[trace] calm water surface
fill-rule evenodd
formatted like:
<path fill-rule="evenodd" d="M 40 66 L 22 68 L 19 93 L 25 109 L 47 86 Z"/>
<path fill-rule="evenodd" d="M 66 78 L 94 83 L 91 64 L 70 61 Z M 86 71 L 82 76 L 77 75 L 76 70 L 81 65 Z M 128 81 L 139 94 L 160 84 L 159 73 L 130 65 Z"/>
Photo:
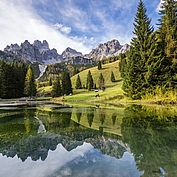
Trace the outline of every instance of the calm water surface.
<path fill-rule="evenodd" d="M 0 109 L 0 177 L 138 177 L 142 176 L 153 177 L 173 177 L 177 176 L 177 108 L 148 108 L 136 105 L 125 108 L 121 107 L 116 109 L 76 108 L 60 108 L 54 105 L 42 105 L 42 106 L 23 108 L 11 108 L 5 107 Z"/>

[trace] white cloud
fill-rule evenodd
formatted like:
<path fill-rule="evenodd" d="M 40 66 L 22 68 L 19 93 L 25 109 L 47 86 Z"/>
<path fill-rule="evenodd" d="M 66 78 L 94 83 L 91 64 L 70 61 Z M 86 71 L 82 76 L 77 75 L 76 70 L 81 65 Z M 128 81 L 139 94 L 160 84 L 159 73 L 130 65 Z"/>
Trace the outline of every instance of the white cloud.
<path fill-rule="evenodd" d="M 0 0 L 0 41 L 1 41 L 0 45 L 0 49 L 2 49 L 7 45 L 13 43 L 20 43 L 27 39 L 31 42 L 32 42 L 37 39 L 42 40 L 46 39 L 49 43 L 51 48 L 56 48 L 60 54 L 67 46 L 74 48 L 79 51 L 85 53 L 89 52 L 89 49 L 81 42 L 83 41 L 76 41 L 61 32 L 67 33 L 66 34 L 70 32 L 69 26 L 67 29 L 64 25 L 62 28 L 62 32 L 59 31 L 57 30 L 49 24 L 44 21 L 37 15 L 35 11 L 32 7 L 30 1 L 24 0 Z"/>
<path fill-rule="evenodd" d="M 136 0 L 126 0 L 126 2 L 125 4 L 125 0 L 111 0 L 113 6 L 111 7 L 115 9 L 120 9 L 129 10 L 136 2 Z"/>
<path fill-rule="evenodd" d="M 163 0 L 160 0 L 160 2 L 157 7 L 156 11 L 159 12 L 162 8 L 162 6 Z"/>
<path fill-rule="evenodd" d="M 101 39 L 101 43 L 106 42 L 109 40 L 114 39 L 118 39 L 121 44 L 129 43 L 131 39 L 132 35 L 132 33 L 128 28 L 131 29 L 131 26 L 133 22 L 128 24 L 127 23 L 127 30 L 125 30 L 125 25 L 121 24 L 122 23 L 117 23 L 117 21 L 115 21 L 106 11 L 102 10 L 104 9 L 100 10 L 99 9 L 95 11 L 95 15 L 98 17 L 101 22 L 102 26 L 105 31 L 104 34 Z"/>
<path fill-rule="evenodd" d="M 71 27 L 66 26 L 60 23 L 56 23 L 54 26 L 56 29 L 66 34 L 67 34 L 71 33 L 71 29 L 72 31 Z"/>
<path fill-rule="evenodd" d="M 163 2 L 164 3 L 166 2 L 164 0 L 160 0 L 160 2 L 157 7 L 156 11 L 159 12 L 161 9 L 162 11 L 163 6 Z M 175 0 L 176 1 L 177 3 L 177 0 Z"/>
<path fill-rule="evenodd" d="M 75 4 L 74 1 L 70 0 L 65 0 L 64 2 L 56 1 L 54 1 L 56 6 L 58 9 L 59 14 L 61 14 L 63 18 L 74 26 L 74 27 L 83 32 L 94 31 L 92 32 L 97 32 L 99 31 L 98 27 L 94 24 L 92 22 L 89 16 L 90 14 L 86 11 L 85 11 Z"/>

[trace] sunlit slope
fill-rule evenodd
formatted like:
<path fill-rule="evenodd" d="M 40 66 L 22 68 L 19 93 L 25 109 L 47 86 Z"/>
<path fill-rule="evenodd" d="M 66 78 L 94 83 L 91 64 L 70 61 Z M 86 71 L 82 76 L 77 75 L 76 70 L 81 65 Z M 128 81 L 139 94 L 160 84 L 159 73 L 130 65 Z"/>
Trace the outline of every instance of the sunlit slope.
<path fill-rule="evenodd" d="M 66 99 L 68 101 L 89 101 L 102 102 L 114 100 L 116 99 L 117 100 L 121 99 L 124 97 L 123 94 L 121 76 L 119 70 L 119 61 L 118 61 L 111 63 L 102 65 L 102 70 L 98 70 L 97 67 L 90 68 L 79 73 L 79 75 L 81 79 L 82 85 L 86 85 L 87 75 L 89 70 L 90 70 L 94 81 L 98 87 L 98 81 L 100 74 L 101 73 L 102 73 L 105 80 L 105 85 L 106 89 L 104 92 L 100 92 L 98 93 L 100 97 L 95 98 L 96 93 L 93 91 L 88 91 L 85 89 L 75 89 L 76 81 L 78 74 L 74 76 L 71 78 L 73 87 L 73 92 L 75 93 L 71 96 L 67 96 Z M 111 76 L 112 70 L 115 76 L 116 82 L 112 82 L 111 80 Z"/>
<path fill-rule="evenodd" d="M 111 63 L 102 65 L 102 69 L 100 70 L 97 69 L 97 66 L 92 68 L 90 68 L 79 73 L 79 75 L 81 79 L 82 85 L 86 85 L 87 75 L 89 70 L 90 70 L 94 81 L 94 84 L 95 82 L 97 86 L 98 85 L 98 81 L 100 74 L 101 73 L 102 73 L 105 80 L 105 85 L 106 87 L 115 86 L 117 82 L 111 82 L 111 74 L 112 70 L 115 76 L 115 79 L 118 81 L 120 81 L 121 78 L 119 70 L 119 61 L 118 61 Z M 76 81 L 78 74 L 74 76 L 73 76 L 71 80 L 72 80 L 73 89 L 74 87 L 75 89 Z"/>

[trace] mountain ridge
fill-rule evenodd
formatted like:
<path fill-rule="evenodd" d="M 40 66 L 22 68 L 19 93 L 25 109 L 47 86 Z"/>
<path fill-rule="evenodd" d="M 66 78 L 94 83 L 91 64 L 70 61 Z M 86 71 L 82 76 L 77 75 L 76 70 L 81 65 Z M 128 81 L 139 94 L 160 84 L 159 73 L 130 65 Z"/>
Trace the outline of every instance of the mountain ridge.
<path fill-rule="evenodd" d="M 128 44 L 122 45 L 120 44 L 118 40 L 114 39 L 110 41 L 107 41 L 109 42 L 99 44 L 95 49 L 92 49 L 90 53 L 84 55 L 80 52 L 76 51 L 76 50 L 69 47 L 67 47 L 60 55 L 55 48 L 51 49 L 50 50 L 48 42 L 45 40 L 42 41 L 36 40 L 31 44 L 28 40 L 26 40 L 22 43 L 20 45 L 16 44 L 7 45 L 2 52 L 3 52 L 7 55 L 9 55 L 9 58 L 17 58 L 30 61 L 31 62 L 38 62 L 41 64 L 45 64 L 45 65 L 49 64 L 53 64 L 73 60 L 80 58 L 80 61 L 86 61 L 86 59 L 95 61 L 102 60 L 107 57 L 112 56 L 116 56 L 120 54 L 120 53 L 124 53 L 128 50 L 130 46 Z M 10 57 L 11 54 L 14 57 Z"/>

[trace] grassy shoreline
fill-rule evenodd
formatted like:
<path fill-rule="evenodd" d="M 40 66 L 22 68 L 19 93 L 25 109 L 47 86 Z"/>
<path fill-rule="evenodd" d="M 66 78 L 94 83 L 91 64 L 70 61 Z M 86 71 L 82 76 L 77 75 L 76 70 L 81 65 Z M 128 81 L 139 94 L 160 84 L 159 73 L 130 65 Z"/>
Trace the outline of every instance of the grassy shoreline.
<path fill-rule="evenodd" d="M 67 96 L 51 99 L 53 101 L 57 103 L 58 102 L 62 102 L 64 101 L 68 103 L 75 104 L 85 104 L 85 103 L 90 105 L 93 104 L 95 105 L 100 104 L 120 105 L 135 104 L 145 104 L 166 105 L 177 105 L 177 91 L 170 91 L 170 90 L 164 93 L 161 89 L 157 88 L 154 90 L 154 94 L 147 93 L 141 100 L 130 100 L 132 99 L 126 97 L 123 90 L 122 89 L 122 83 L 121 76 L 119 70 L 119 60 L 114 62 L 102 65 L 102 70 L 98 70 L 98 68 L 96 67 L 90 68 L 79 73 L 75 75 L 71 78 L 73 89 L 73 95 L 71 96 Z M 84 87 L 86 84 L 87 76 L 89 69 L 91 72 L 93 77 L 94 83 L 96 83 L 97 84 L 100 73 L 102 73 L 104 77 L 105 81 L 106 90 L 103 92 L 99 92 L 89 91 L 85 89 L 75 89 L 76 81 L 78 75 L 80 76 L 82 84 Z M 47 87 L 42 87 L 38 88 L 38 91 L 39 95 L 50 95 L 52 88 L 52 86 L 45 86 Z M 111 74 L 113 70 L 116 80 L 116 82 L 112 82 L 111 79 Z"/>

